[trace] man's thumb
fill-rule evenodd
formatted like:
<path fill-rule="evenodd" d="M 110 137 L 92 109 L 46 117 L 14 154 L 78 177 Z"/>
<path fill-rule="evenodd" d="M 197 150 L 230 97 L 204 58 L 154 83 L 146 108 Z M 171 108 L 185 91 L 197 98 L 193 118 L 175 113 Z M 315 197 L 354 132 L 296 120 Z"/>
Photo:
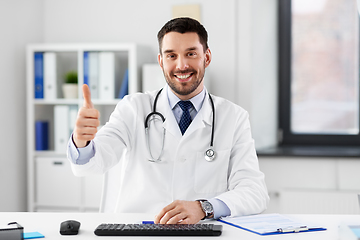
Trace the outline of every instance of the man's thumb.
<path fill-rule="evenodd" d="M 83 107 L 88 108 L 92 108 L 94 107 L 92 102 L 91 99 L 91 95 L 90 90 L 87 84 L 83 84 L 82 89 L 84 101 Z"/>

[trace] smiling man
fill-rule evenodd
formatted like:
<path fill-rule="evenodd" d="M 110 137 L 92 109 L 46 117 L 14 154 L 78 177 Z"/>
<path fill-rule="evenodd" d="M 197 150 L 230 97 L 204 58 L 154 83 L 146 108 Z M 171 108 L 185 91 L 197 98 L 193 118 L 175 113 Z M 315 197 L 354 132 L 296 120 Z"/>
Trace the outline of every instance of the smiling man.
<path fill-rule="evenodd" d="M 266 209 L 269 200 L 263 174 L 259 168 L 247 112 L 237 105 L 222 98 L 210 95 L 204 85 L 205 70 L 210 64 L 212 55 L 207 43 L 208 36 L 204 27 L 197 21 L 189 18 L 176 18 L 166 23 L 158 34 L 159 49 L 158 62 L 163 71 L 167 84 L 162 90 L 146 93 L 131 94 L 119 102 L 106 125 L 98 132 L 99 114 L 93 107 L 88 86 L 83 85 L 84 106 L 80 109 L 73 133 L 68 145 L 68 156 L 74 173 L 79 176 L 104 173 L 117 164 L 121 164 L 121 186 L 113 191 L 118 198 L 114 212 L 142 212 L 155 214 L 154 223 L 169 224 L 192 224 L 204 219 L 216 219 L 223 216 L 237 216 L 261 213 Z"/>
<path fill-rule="evenodd" d="M 211 63 L 211 53 L 209 48 L 205 48 L 200 42 L 199 35 L 195 32 L 182 33 L 174 32 L 170 32 L 163 35 L 163 31 L 159 32 L 160 52 L 158 56 L 158 61 L 164 73 L 165 78 L 172 91 L 182 100 L 187 100 L 197 95 L 203 90 L 204 86 L 203 80 L 205 72 L 205 68 Z"/>

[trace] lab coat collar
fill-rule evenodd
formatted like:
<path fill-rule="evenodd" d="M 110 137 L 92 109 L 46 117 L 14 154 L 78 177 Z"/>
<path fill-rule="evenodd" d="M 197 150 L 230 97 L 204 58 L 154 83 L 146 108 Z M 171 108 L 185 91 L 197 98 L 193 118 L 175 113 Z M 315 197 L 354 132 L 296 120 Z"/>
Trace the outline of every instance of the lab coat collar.
<path fill-rule="evenodd" d="M 198 94 L 189 100 L 193 105 L 196 111 L 197 114 L 201 108 L 204 101 L 204 96 L 206 95 L 207 91 L 205 87 L 204 87 L 202 91 Z M 169 86 L 167 86 L 167 91 L 170 108 L 173 109 L 179 101 L 181 101 L 169 88 Z"/>
<path fill-rule="evenodd" d="M 209 97 L 206 88 L 204 87 L 206 95 L 203 103 L 201 108 L 187 130 L 184 135 L 181 134 L 180 129 L 178 125 L 169 103 L 168 97 L 168 91 L 171 91 L 167 85 L 164 88 L 164 92 L 160 94 L 158 104 L 159 106 L 157 110 L 164 113 L 165 119 L 163 126 L 166 130 L 168 132 L 178 138 L 190 136 L 193 132 L 200 128 L 204 128 L 207 125 L 212 125 L 212 109 Z"/>

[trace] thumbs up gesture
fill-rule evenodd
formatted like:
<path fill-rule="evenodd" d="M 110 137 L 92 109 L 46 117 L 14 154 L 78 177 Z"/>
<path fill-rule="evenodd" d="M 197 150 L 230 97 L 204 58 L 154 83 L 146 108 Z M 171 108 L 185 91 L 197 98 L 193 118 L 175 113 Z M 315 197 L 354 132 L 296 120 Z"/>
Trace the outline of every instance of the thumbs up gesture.
<path fill-rule="evenodd" d="M 77 119 L 75 124 L 73 136 L 73 140 L 75 144 L 78 148 L 85 147 L 90 140 L 94 139 L 97 132 L 97 128 L 100 124 L 99 117 L 99 113 L 97 109 L 95 109 L 91 100 L 91 94 L 88 85 L 84 84 L 82 87 L 82 89 L 84 100 L 83 106 L 79 109 Z"/>

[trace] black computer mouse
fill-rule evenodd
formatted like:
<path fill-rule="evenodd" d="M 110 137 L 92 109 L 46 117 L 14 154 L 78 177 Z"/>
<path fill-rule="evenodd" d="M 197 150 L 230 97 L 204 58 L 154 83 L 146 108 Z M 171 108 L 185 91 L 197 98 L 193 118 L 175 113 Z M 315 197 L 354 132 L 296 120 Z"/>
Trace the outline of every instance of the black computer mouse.
<path fill-rule="evenodd" d="M 79 222 L 75 220 L 68 220 L 63 222 L 62 222 L 60 226 L 60 234 L 63 235 L 74 235 L 78 234 L 80 226 L 80 222 Z"/>

